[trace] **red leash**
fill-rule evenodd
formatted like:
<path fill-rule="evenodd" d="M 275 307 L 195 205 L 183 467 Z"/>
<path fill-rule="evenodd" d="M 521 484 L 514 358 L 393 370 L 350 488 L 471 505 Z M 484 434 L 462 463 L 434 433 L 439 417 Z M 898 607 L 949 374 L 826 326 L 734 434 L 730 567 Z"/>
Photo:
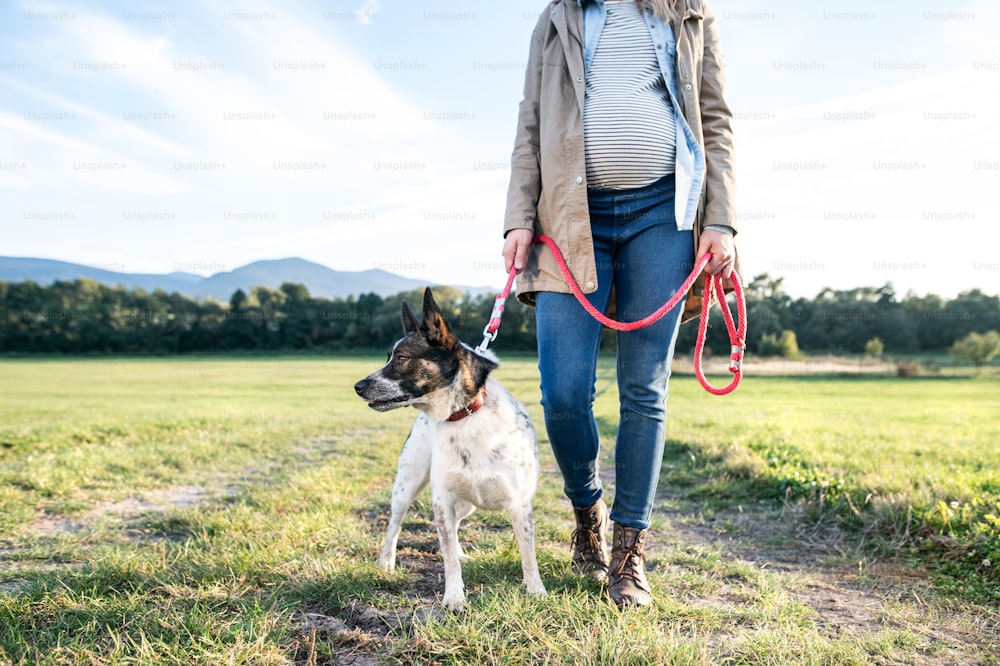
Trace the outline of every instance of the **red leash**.
<path fill-rule="evenodd" d="M 742 376 L 742 363 L 745 346 L 746 324 L 746 307 L 742 288 L 737 275 L 734 271 L 731 277 L 736 298 L 738 327 L 726 303 L 722 275 L 706 276 L 699 329 L 694 354 L 694 369 L 699 382 L 705 390 L 715 395 L 729 394 L 739 386 Z M 587 312 L 605 326 L 618 331 L 633 331 L 650 325 L 660 319 L 684 299 L 698 277 L 711 259 L 711 254 L 707 253 L 698 260 L 692 271 L 678 290 L 663 306 L 643 319 L 631 322 L 621 322 L 610 319 L 594 307 L 586 298 L 569 269 L 558 247 L 552 239 L 544 235 L 533 237 L 533 243 L 545 243 L 553 253 L 563 277 L 574 295 Z M 731 344 L 731 356 L 729 369 L 733 376 L 731 383 L 724 388 L 716 388 L 707 382 L 702 367 L 702 358 L 707 331 L 707 325 L 713 297 L 718 299 L 724 316 Z M 489 343 L 496 338 L 506 300 L 509 296 L 517 270 L 512 267 L 504 290 L 497 296 L 490 319 L 483 332 L 485 337 L 475 351 L 485 350 Z"/>

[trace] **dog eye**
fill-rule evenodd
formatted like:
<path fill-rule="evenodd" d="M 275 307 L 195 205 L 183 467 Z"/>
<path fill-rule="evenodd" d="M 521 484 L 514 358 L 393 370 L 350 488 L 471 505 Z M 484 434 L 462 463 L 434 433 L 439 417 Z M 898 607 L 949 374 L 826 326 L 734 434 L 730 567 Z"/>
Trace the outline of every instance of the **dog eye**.
<path fill-rule="evenodd" d="M 407 356 L 401 355 L 397 355 L 394 360 L 397 365 L 402 365 L 406 363 L 409 359 L 409 357 Z"/>

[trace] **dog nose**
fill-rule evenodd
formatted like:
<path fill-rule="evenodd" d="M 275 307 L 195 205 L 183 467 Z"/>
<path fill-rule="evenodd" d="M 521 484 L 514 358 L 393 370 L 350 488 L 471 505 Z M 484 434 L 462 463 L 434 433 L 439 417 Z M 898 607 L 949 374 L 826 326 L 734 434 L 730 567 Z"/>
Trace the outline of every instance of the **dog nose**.
<path fill-rule="evenodd" d="M 365 380 L 361 380 L 354 385 L 354 389 L 358 395 L 361 395 L 364 389 L 365 384 Z"/>

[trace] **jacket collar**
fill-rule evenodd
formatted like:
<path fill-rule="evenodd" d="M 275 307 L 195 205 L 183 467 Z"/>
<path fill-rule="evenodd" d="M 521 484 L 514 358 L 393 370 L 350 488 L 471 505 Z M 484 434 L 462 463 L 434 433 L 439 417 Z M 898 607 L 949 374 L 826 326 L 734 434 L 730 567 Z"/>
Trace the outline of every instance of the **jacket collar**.
<path fill-rule="evenodd" d="M 571 37 L 576 40 L 582 53 L 583 43 L 583 18 L 582 3 L 578 0 L 574 1 L 564 1 L 553 4 L 552 11 L 553 21 L 567 54 L 569 50 L 568 39 Z"/>
<path fill-rule="evenodd" d="M 569 73 L 575 83 L 574 87 L 581 112 L 584 106 L 584 88 L 582 84 L 584 80 L 583 35 L 583 11 L 578 1 L 571 1 L 565 0 L 554 5 L 551 11 L 552 22 L 560 39 L 566 58 Z"/>

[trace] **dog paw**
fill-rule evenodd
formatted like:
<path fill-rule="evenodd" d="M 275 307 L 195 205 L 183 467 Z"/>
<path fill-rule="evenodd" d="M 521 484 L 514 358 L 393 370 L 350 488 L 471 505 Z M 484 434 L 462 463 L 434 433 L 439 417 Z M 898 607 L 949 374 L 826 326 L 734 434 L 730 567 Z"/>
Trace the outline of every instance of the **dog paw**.
<path fill-rule="evenodd" d="M 547 591 L 542 583 L 527 585 L 527 590 L 528 594 L 539 596 L 547 596 Z"/>
<path fill-rule="evenodd" d="M 463 591 L 457 594 L 446 594 L 442 600 L 442 606 L 447 610 L 457 612 L 464 610 L 465 602 L 465 596 Z"/>
<path fill-rule="evenodd" d="M 378 565 L 381 570 L 388 572 L 393 572 L 395 568 L 395 558 L 380 557 L 378 561 Z"/>

